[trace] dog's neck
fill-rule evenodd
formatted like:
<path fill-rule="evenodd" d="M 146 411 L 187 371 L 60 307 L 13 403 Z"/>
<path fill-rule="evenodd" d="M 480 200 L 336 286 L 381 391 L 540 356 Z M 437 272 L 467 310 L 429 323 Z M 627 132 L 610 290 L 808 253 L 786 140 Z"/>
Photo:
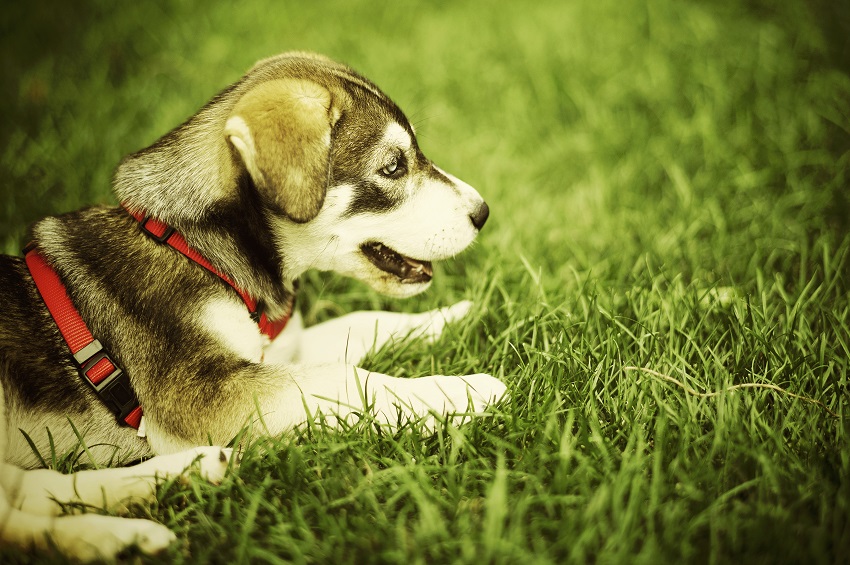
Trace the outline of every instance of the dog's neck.
<path fill-rule="evenodd" d="M 285 279 L 282 259 L 273 239 L 268 209 L 261 201 L 259 194 L 250 177 L 239 165 L 222 131 L 227 109 L 210 105 L 153 145 L 124 159 L 114 175 L 113 188 L 119 200 L 129 208 L 143 211 L 177 229 L 195 249 L 234 280 L 238 285 L 265 302 L 272 316 L 285 309 L 294 290 L 294 280 Z"/>

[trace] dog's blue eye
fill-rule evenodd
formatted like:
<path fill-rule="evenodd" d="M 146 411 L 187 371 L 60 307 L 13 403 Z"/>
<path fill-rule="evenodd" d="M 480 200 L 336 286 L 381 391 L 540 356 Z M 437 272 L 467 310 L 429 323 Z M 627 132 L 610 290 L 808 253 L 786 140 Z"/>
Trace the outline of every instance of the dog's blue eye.
<path fill-rule="evenodd" d="M 394 175 L 398 170 L 398 161 L 393 161 L 392 163 L 384 167 L 380 171 L 382 175 L 390 177 Z"/>
<path fill-rule="evenodd" d="M 386 177 L 391 178 L 397 178 L 403 175 L 406 171 L 404 163 L 399 159 L 395 159 L 389 164 L 380 169 L 379 173 Z"/>

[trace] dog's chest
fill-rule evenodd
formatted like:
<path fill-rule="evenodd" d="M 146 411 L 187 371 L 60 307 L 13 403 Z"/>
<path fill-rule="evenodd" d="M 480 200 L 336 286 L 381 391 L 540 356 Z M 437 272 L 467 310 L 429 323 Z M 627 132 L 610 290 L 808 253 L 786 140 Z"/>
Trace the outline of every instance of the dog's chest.
<path fill-rule="evenodd" d="M 250 316 L 243 303 L 236 300 L 223 298 L 217 298 L 207 301 L 200 309 L 199 322 L 204 331 L 210 335 L 224 348 L 238 355 L 243 359 L 256 363 L 262 362 L 264 350 L 271 342 L 266 335 L 262 334 L 258 325 Z"/>

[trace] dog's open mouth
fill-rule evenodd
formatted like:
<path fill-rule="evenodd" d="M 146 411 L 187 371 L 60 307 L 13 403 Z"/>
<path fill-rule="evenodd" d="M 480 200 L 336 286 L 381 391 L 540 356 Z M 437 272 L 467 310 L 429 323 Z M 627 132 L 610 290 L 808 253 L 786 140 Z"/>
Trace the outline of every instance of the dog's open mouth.
<path fill-rule="evenodd" d="M 377 267 L 383 271 L 395 275 L 401 283 L 409 284 L 429 282 L 433 275 L 432 262 L 413 259 L 401 254 L 379 242 L 370 242 L 361 245 L 360 249 L 367 258 Z"/>

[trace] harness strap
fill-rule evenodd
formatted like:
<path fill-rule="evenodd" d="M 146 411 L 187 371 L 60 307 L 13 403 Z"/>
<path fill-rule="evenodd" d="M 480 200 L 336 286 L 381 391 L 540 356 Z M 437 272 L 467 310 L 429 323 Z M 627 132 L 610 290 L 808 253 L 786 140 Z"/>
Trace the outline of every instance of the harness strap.
<path fill-rule="evenodd" d="M 38 291 L 69 349 L 82 378 L 88 383 L 121 423 L 138 430 L 142 420 L 143 412 L 126 374 L 116 364 L 108 352 L 92 334 L 73 303 L 58 275 L 32 243 L 24 249 L 25 261 Z M 213 273 L 234 289 L 246 305 L 252 317 L 262 333 L 272 339 L 276 338 L 284 329 L 294 310 L 294 297 L 290 302 L 288 313 L 276 320 L 270 320 L 264 310 L 263 305 L 242 289 L 228 276 L 217 269 L 196 250 L 189 246 L 185 239 L 173 227 L 139 213 L 129 212 L 138 222 L 141 230 L 154 239 L 175 249 L 191 260 Z"/>
<path fill-rule="evenodd" d="M 130 384 L 128 377 L 115 363 L 109 354 L 93 336 L 75 307 L 59 277 L 37 249 L 28 247 L 25 251 L 25 261 L 40 294 L 70 351 L 81 375 L 116 416 L 119 421 L 138 430 L 142 415 L 142 410 Z"/>

